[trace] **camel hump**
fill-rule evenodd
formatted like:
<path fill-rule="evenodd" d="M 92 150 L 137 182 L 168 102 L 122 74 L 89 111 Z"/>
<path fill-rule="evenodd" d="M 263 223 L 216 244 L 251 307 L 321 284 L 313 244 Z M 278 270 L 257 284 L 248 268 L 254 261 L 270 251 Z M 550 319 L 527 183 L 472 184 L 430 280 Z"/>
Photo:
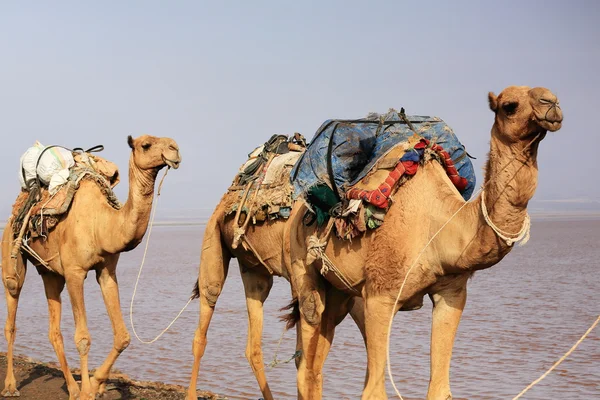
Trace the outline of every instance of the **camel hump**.
<path fill-rule="evenodd" d="M 69 154 L 71 158 L 65 157 L 64 152 L 68 149 L 58 146 L 47 146 L 59 148 L 61 157 L 56 158 L 54 153 L 47 153 L 55 158 L 56 170 L 49 179 L 29 179 L 25 188 L 21 190 L 13 206 L 12 213 L 14 220 L 13 228 L 16 235 L 24 224 L 28 225 L 26 229 L 32 237 L 44 236 L 57 225 L 61 216 L 67 213 L 82 180 L 91 180 L 98 185 L 102 194 L 113 208 L 119 209 L 121 205 L 112 189 L 119 181 L 119 172 L 115 164 L 100 157 L 83 151 L 79 152 L 75 151 Z M 43 160 L 40 156 L 41 150 L 38 155 L 38 159 Z M 62 168 L 65 164 L 68 168 Z M 52 168 L 46 168 L 47 172 Z M 39 148 L 44 149 L 40 144 Z"/>

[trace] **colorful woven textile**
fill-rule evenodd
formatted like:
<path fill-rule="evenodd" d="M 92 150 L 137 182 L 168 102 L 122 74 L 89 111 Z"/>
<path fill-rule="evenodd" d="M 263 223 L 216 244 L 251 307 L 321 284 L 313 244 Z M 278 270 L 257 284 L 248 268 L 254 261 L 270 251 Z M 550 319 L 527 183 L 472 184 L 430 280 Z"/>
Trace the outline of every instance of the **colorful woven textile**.
<path fill-rule="evenodd" d="M 387 208 L 389 204 L 389 198 L 398 182 L 403 176 L 413 176 L 417 171 L 420 162 L 423 158 L 425 149 L 429 148 L 437 154 L 440 158 L 448 176 L 460 192 L 464 191 L 468 183 L 467 179 L 459 175 L 449 154 L 440 145 L 433 143 L 426 139 L 421 139 L 415 146 L 404 154 L 394 169 L 389 174 L 383 183 L 382 182 L 376 190 L 364 190 L 356 188 L 352 188 L 347 191 L 346 196 L 349 199 L 360 199 L 379 208 Z"/>

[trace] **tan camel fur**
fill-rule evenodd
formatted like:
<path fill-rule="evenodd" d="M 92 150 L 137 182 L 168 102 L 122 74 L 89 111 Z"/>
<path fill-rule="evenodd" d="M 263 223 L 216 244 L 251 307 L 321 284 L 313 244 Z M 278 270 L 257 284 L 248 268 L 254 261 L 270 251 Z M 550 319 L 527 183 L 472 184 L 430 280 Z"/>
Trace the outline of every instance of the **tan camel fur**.
<path fill-rule="evenodd" d="M 399 189 L 381 227 L 349 242 L 330 237 L 325 253 L 355 287 L 364 300 L 368 358 L 367 379 L 362 396 L 364 400 L 387 399 L 385 388 L 385 371 L 387 356 L 388 328 L 390 320 L 398 310 L 420 309 L 427 294 L 433 302 L 430 378 L 427 400 L 444 400 L 452 398 L 449 380 L 450 362 L 455 335 L 466 300 L 468 279 L 475 271 L 491 267 L 509 253 L 512 247 L 499 237 L 484 219 L 480 195 L 466 205 L 438 162 L 429 162 L 410 180 Z M 526 206 L 534 193 L 537 183 L 537 153 L 539 144 L 547 132 L 560 129 L 563 116 L 556 96 L 546 88 L 512 87 L 506 89 L 499 95 L 489 94 L 489 105 L 496 116 L 491 132 L 490 152 L 485 171 L 485 204 L 492 222 L 502 231 L 516 234 L 521 231 L 527 216 Z M 306 207 L 297 201 L 288 224 L 290 228 L 285 238 L 289 251 L 292 282 L 298 293 L 303 356 L 298 371 L 298 393 L 300 399 L 320 399 L 322 394 L 321 369 L 328 350 L 327 337 L 335 327 L 325 322 L 330 310 L 319 272 L 320 260 L 313 265 L 306 265 L 306 239 L 313 231 L 303 226 L 302 220 Z M 416 263 L 417 257 L 432 237 L 462 206 L 464 206 L 424 251 Z M 396 308 L 394 303 L 408 270 L 413 265 Z M 330 272 L 325 278 L 340 289 L 345 288 Z"/>
<path fill-rule="evenodd" d="M 132 250 L 141 242 L 147 228 L 153 200 L 155 180 L 160 169 L 166 166 L 178 168 L 181 160 L 178 145 L 171 138 L 159 138 L 145 135 L 135 139 L 127 138 L 132 151 L 129 163 L 129 198 L 120 210 L 112 209 L 96 183 L 88 180 L 82 181 L 69 210 L 45 239 L 36 238 L 29 244 L 49 266 L 52 272 L 30 257 L 20 256 L 16 270 L 21 271 L 15 278 L 8 276 L 7 268 L 3 268 L 3 277 L 8 313 L 5 329 L 5 333 L 8 344 L 8 365 L 3 396 L 19 396 L 13 370 L 13 348 L 15 337 L 15 321 L 19 297 L 25 277 L 26 260 L 32 262 L 42 277 L 48 302 L 49 318 L 49 339 L 56 353 L 65 377 L 70 399 L 94 399 L 96 394 L 103 391 L 111 368 L 119 355 L 129 344 L 130 338 L 121 313 L 116 271 L 117 261 L 121 252 Z M 91 344 L 91 337 L 87 327 L 83 285 L 87 274 L 93 269 L 96 273 L 96 277 L 101 289 L 113 330 L 114 340 L 113 348 L 103 363 L 90 379 L 88 367 L 88 354 Z M 61 293 L 66 285 L 69 294 L 75 322 L 75 342 L 81 361 L 81 392 L 69 369 L 64 351 L 63 339 L 60 328 L 61 310 Z M 2 245 L 2 266 L 9 266 L 13 232 L 10 219 L 4 230 Z"/>
<path fill-rule="evenodd" d="M 248 337 L 245 355 L 249 362 L 265 400 L 274 400 L 266 379 L 261 342 L 263 323 L 263 305 L 268 296 L 273 284 L 273 276 L 279 276 L 288 279 L 287 270 L 284 266 L 283 246 L 284 228 L 287 222 L 283 219 L 269 220 L 259 225 L 249 224 L 241 244 L 234 250 L 232 244 L 235 232 L 234 215 L 226 215 L 232 205 L 239 202 L 238 193 L 228 192 L 223 197 L 213 213 L 206 226 L 202 247 L 198 281 L 194 292 L 200 298 L 200 310 L 198 327 L 194 335 L 193 346 L 194 362 L 187 396 L 187 400 L 197 400 L 196 390 L 200 364 L 207 342 L 207 333 L 217 300 L 222 290 L 228 271 L 230 258 L 237 257 L 244 287 L 248 314 Z M 338 325 L 349 312 L 364 336 L 364 320 L 362 302 L 352 299 L 330 286 L 328 290 L 328 298 L 341 300 L 331 308 L 337 310 L 332 314 L 332 324 Z M 269 269 L 256 257 L 252 249 L 257 253 Z"/>

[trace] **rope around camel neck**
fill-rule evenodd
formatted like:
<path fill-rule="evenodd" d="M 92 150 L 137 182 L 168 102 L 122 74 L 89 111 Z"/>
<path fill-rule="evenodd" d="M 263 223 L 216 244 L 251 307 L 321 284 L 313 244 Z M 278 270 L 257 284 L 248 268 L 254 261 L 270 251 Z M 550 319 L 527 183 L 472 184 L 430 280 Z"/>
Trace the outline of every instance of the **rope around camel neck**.
<path fill-rule="evenodd" d="M 506 233 L 496 226 L 492 221 L 488 213 L 487 208 L 485 204 L 485 191 L 481 189 L 481 207 L 482 213 L 486 222 L 492 229 L 496 234 L 499 237 L 505 241 L 508 246 L 512 246 L 514 243 L 519 242 L 519 246 L 525 245 L 528 241 L 530 237 L 530 229 L 531 225 L 530 218 L 527 213 L 523 222 L 521 230 L 515 234 Z"/>
<path fill-rule="evenodd" d="M 136 332 L 133 320 L 133 305 L 140 277 L 142 272 L 146 257 L 150 240 L 154 219 L 163 182 L 167 174 L 169 168 L 168 166 L 159 184 L 153 208 L 147 235 L 145 248 L 133 292 L 130 305 L 130 321 L 133 332 L 138 341 L 144 344 L 151 344 L 158 340 L 163 334 L 167 332 L 185 310 L 192 301 L 191 297 L 185 305 L 177 315 L 160 334 L 150 341 L 145 341 L 140 338 Z"/>
<path fill-rule="evenodd" d="M 419 253 L 407 272 L 400 288 L 393 307 L 388 327 L 387 338 L 387 365 L 388 375 L 395 392 L 398 397 L 403 400 L 403 398 L 395 384 L 391 368 L 390 355 L 390 343 L 391 331 L 396 308 L 409 275 L 421 256 L 436 237 L 446 226 L 469 202 L 465 202 L 440 228 L 431 238 Z M 592 325 L 573 347 L 544 374 L 539 378 L 533 382 L 518 395 L 513 400 L 520 398 L 526 392 L 543 379 L 555 368 L 574 351 L 579 344 L 584 340 L 600 321 L 600 316 Z M 522 154 L 542 135 L 538 134 L 528 145 L 524 147 L 522 151 L 514 156 L 500 171 L 501 172 L 507 168 L 518 156 Z M 489 180 L 471 197 L 475 199 L 476 195 L 483 191 L 486 186 L 492 182 Z"/>

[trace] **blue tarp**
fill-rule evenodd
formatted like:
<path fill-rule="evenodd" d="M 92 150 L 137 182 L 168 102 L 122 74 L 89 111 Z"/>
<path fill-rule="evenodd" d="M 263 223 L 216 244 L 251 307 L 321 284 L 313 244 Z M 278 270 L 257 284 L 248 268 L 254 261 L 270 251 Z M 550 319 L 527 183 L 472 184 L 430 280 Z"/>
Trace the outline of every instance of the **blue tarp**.
<path fill-rule="evenodd" d="M 344 198 L 346 190 L 362 179 L 372 168 L 378 159 L 399 143 L 407 141 L 414 133 L 396 110 L 390 110 L 387 114 L 380 116 L 376 114 L 360 120 L 326 120 L 317 131 L 302 157 L 293 168 L 291 175 L 295 198 L 306 196 L 311 187 L 321 184 L 326 184 L 337 193 L 338 198 Z M 475 175 L 472 164 L 465 149 L 449 126 L 439 118 L 424 116 L 406 116 L 419 135 L 440 145 L 448 152 L 461 176 L 467 179 L 468 183 L 465 189 L 461 194 L 465 200 L 469 200 L 475 185 Z M 329 179 L 333 176 L 333 183 Z"/>

